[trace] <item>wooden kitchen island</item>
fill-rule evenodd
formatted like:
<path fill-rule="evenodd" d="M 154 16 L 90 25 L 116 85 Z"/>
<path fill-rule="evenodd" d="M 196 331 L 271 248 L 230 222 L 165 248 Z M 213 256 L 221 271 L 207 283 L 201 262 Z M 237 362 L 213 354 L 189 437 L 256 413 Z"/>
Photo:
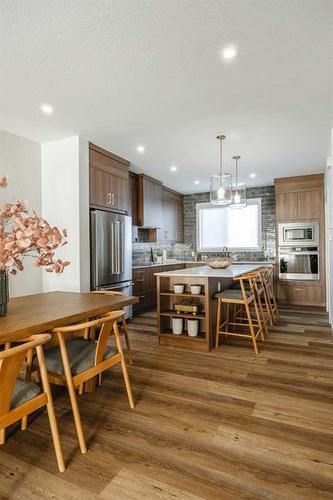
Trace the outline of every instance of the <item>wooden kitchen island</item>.
<path fill-rule="evenodd" d="M 228 288 L 232 285 L 233 279 L 242 275 L 263 267 L 263 263 L 254 263 L 252 264 L 234 264 L 225 269 L 213 269 L 207 266 L 156 273 L 157 281 L 157 299 L 158 337 L 160 345 L 183 347 L 206 351 L 210 351 L 214 344 L 216 325 L 216 315 L 217 301 L 213 296 L 218 292 Z M 175 304 L 183 303 L 187 299 L 195 300 L 199 306 L 199 313 L 193 314 L 184 312 L 180 313 L 176 312 L 174 308 Z M 187 319 L 199 319 L 199 334 L 193 338 L 187 334 Z M 183 318 L 184 330 L 180 336 L 172 333 L 172 318 Z M 190 285 L 201 285 L 201 292 L 198 296 L 190 293 Z M 177 284 L 185 284 L 184 293 L 174 293 L 173 286 Z"/>

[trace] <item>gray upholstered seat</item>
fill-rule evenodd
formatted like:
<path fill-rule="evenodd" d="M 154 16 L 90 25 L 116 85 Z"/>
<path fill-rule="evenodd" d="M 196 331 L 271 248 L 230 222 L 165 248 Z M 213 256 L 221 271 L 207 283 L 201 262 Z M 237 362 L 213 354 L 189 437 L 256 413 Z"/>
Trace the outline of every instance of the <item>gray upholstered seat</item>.
<path fill-rule="evenodd" d="M 225 290 L 222 290 L 224 291 L 215 294 L 215 298 L 221 299 L 223 298 L 230 299 L 243 300 L 243 296 L 241 290 L 235 289 L 229 289 Z M 246 291 L 246 295 L 249 296 L 250 296 L 250 292 L 248 291 Z"/>
<path fill-rule="evenodd" d="M 90 367 L 94 366 L 95 361 L 96 343 L 81 339 L 76 339 L 66 342 L 67 353 L 72 374 L 76 375 L 89 368 Z M 59 346 L 54 346 L 45 350 L 44 354 L 47 368 L 48 371 L 60 375 L 64 375 L 64 369 Z M 112 346 L 106 346 L 104 355 L 104 359 L 106 359 L 117 353 Z"/>
<path fill-rule="evenodd" d="M 13 393 L 11 404 L 11 409 L 12 409 L 36 397 L 40 393 L 40 389 L 38 385 L 34 383 L 27 383 L 19 379 L 17 379 Z"/>

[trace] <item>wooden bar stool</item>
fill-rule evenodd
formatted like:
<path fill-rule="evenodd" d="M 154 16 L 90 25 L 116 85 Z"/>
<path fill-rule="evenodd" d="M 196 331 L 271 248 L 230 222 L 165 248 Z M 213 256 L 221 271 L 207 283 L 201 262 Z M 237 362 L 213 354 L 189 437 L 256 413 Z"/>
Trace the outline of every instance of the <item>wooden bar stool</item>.
<path fill-rule="evenodd" d="M 234 279 L 239 281 L 240 289 L 231 288 L 218 293 L 214 296 L 218 299 L 216 336 L 216 349 L 219 345 L 219 340 L 221 335 L 247 338 L 251 340 L 256 354 L 258 354 L 257 339 L 259 335 L 261 340 L 265 340 L 264 325 L 263 317 L 261 317 L 256 295 L 256 281 L 258 278 L 258 274 L 251 274 L 243 275 Z M 234 312 L 233 321 L 230 320 L 230 306 L 234 307 Z M 226 313 L 224 319 L 222 314 L 223 306 L 225 306 Z"/>
<path fill-rule="evenodd" d="M 72 407 L 75 425 L 81 452 L 86 453 L 86 447 L 82 425 L 75 390 L 82 392 L 84 383 L 90 380 L 116 364 L 120 362 L 124 379 L 130 407 L 134 409 L 134 402 L 130 382 L 120 340 L 117 322 L 122 320 L 124 316 L 124 311 L 113 311 L 103 317 L 83 323 L 62 327 L 55 328 L 52 333 L 57 336 L 59 345 L 51 347 L 45 351 L 45 360 L 48 374 L 51 382 L 67 386 Z M 86 330 L 96 326 L 101 327 L 97 342 L 78 337 L 78 333 L 84 336 Z M 107 345 L 108 337 L 113 334 L 115 338 L 116 349 Z M 65 339 L 69 336 L 69 341 Z"/>
<path fill-rule="evenodd" d="M 59 471 L 64 472 L 65 466 L 60 442 L 58 429 L 49 382 L 46 369 L 43 349 L 43 345 L 51 340 L 51 335 L 47 334 L 35 335 L 23 340 L 21 344 L 14 347 L 7 345 L 5 350 L 0 352 L 0 444 L 5 444 L 5 429 L 21 419 L 21 429 L 26 431 L 28 420 L 28 415 L 46 405 Z M 36 348 L 40 371 L 42 387 L 37 384 L 24 381 L 18 378 L 20 369 L 28 352 L 32 352 Z"/>
<path fill-rule="evenodd" d="M 271 326 L 277 323 L 278 317 L 279 316 L 277 304 L 274 291 L 273 280 L 273 266 L 265 266 L 262 271 L 262 276 L 265 292 L 267 302 L 270 310 L 271 320 Z"/>

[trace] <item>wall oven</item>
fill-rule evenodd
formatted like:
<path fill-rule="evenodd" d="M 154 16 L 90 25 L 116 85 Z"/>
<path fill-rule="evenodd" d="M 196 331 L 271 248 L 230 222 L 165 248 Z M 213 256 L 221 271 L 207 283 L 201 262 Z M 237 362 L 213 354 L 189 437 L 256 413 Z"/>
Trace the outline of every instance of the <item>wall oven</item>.
<path fill-rule="evenodd" d="M 319 222 L 300 222 L 298 223 L 280 223 L 278 226 L 278 245 L 281 246 L 302 247 L 319 246 Z"/>
<path fill-rule="evenodd" d="M 320 279 L 319 264 L 319 254 L 318 247 L 279 247 L 279 278 L 282 280 L 309 280 L 314 281 Z"/>

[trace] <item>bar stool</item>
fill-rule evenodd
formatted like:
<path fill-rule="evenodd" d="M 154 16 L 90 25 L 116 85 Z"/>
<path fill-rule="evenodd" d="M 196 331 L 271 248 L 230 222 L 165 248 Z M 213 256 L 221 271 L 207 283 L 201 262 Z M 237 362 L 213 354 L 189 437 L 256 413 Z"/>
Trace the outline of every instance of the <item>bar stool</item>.
<path fill-rule="evenodd" d="M 266 325 L 263 313 L 260 309 L 257 294 L 259 290 L 257 283 L 259 273 L 252 273 L 242 275 L 234 280 L 239 282 L 240 289 L 232 288 L 218 293 L 214 296 L 218 299 L 216 336 L 216 349 L 219 345 L 219 339 L 221 335 L 247 338 L 251 340 L 256 354 L 258 354 L 257 338 L 260 336 L 261 340 L 265 340 Z M 233 321 L 230 320 L 230 305 L 234 307 Z M 226 312 L 225 319 L 222 316 L 223 305 L 225 305 Z M 233 331 L 229 331 L 231 326 Z M 243 331 L 247 329 L 247 333 Z"/>
<path fill-rule="evenodd" d="M 266 266 L 260 271 L 262 276 L 263 284 L 265 292 L 266 302 L 268 303 L 268 307 L 270 311 L 271 322 L 271 326 L 277 323 L 278 317 L 279 316 L 277 304 L 274 291 L 273 282 L 273 266 Z"/>

